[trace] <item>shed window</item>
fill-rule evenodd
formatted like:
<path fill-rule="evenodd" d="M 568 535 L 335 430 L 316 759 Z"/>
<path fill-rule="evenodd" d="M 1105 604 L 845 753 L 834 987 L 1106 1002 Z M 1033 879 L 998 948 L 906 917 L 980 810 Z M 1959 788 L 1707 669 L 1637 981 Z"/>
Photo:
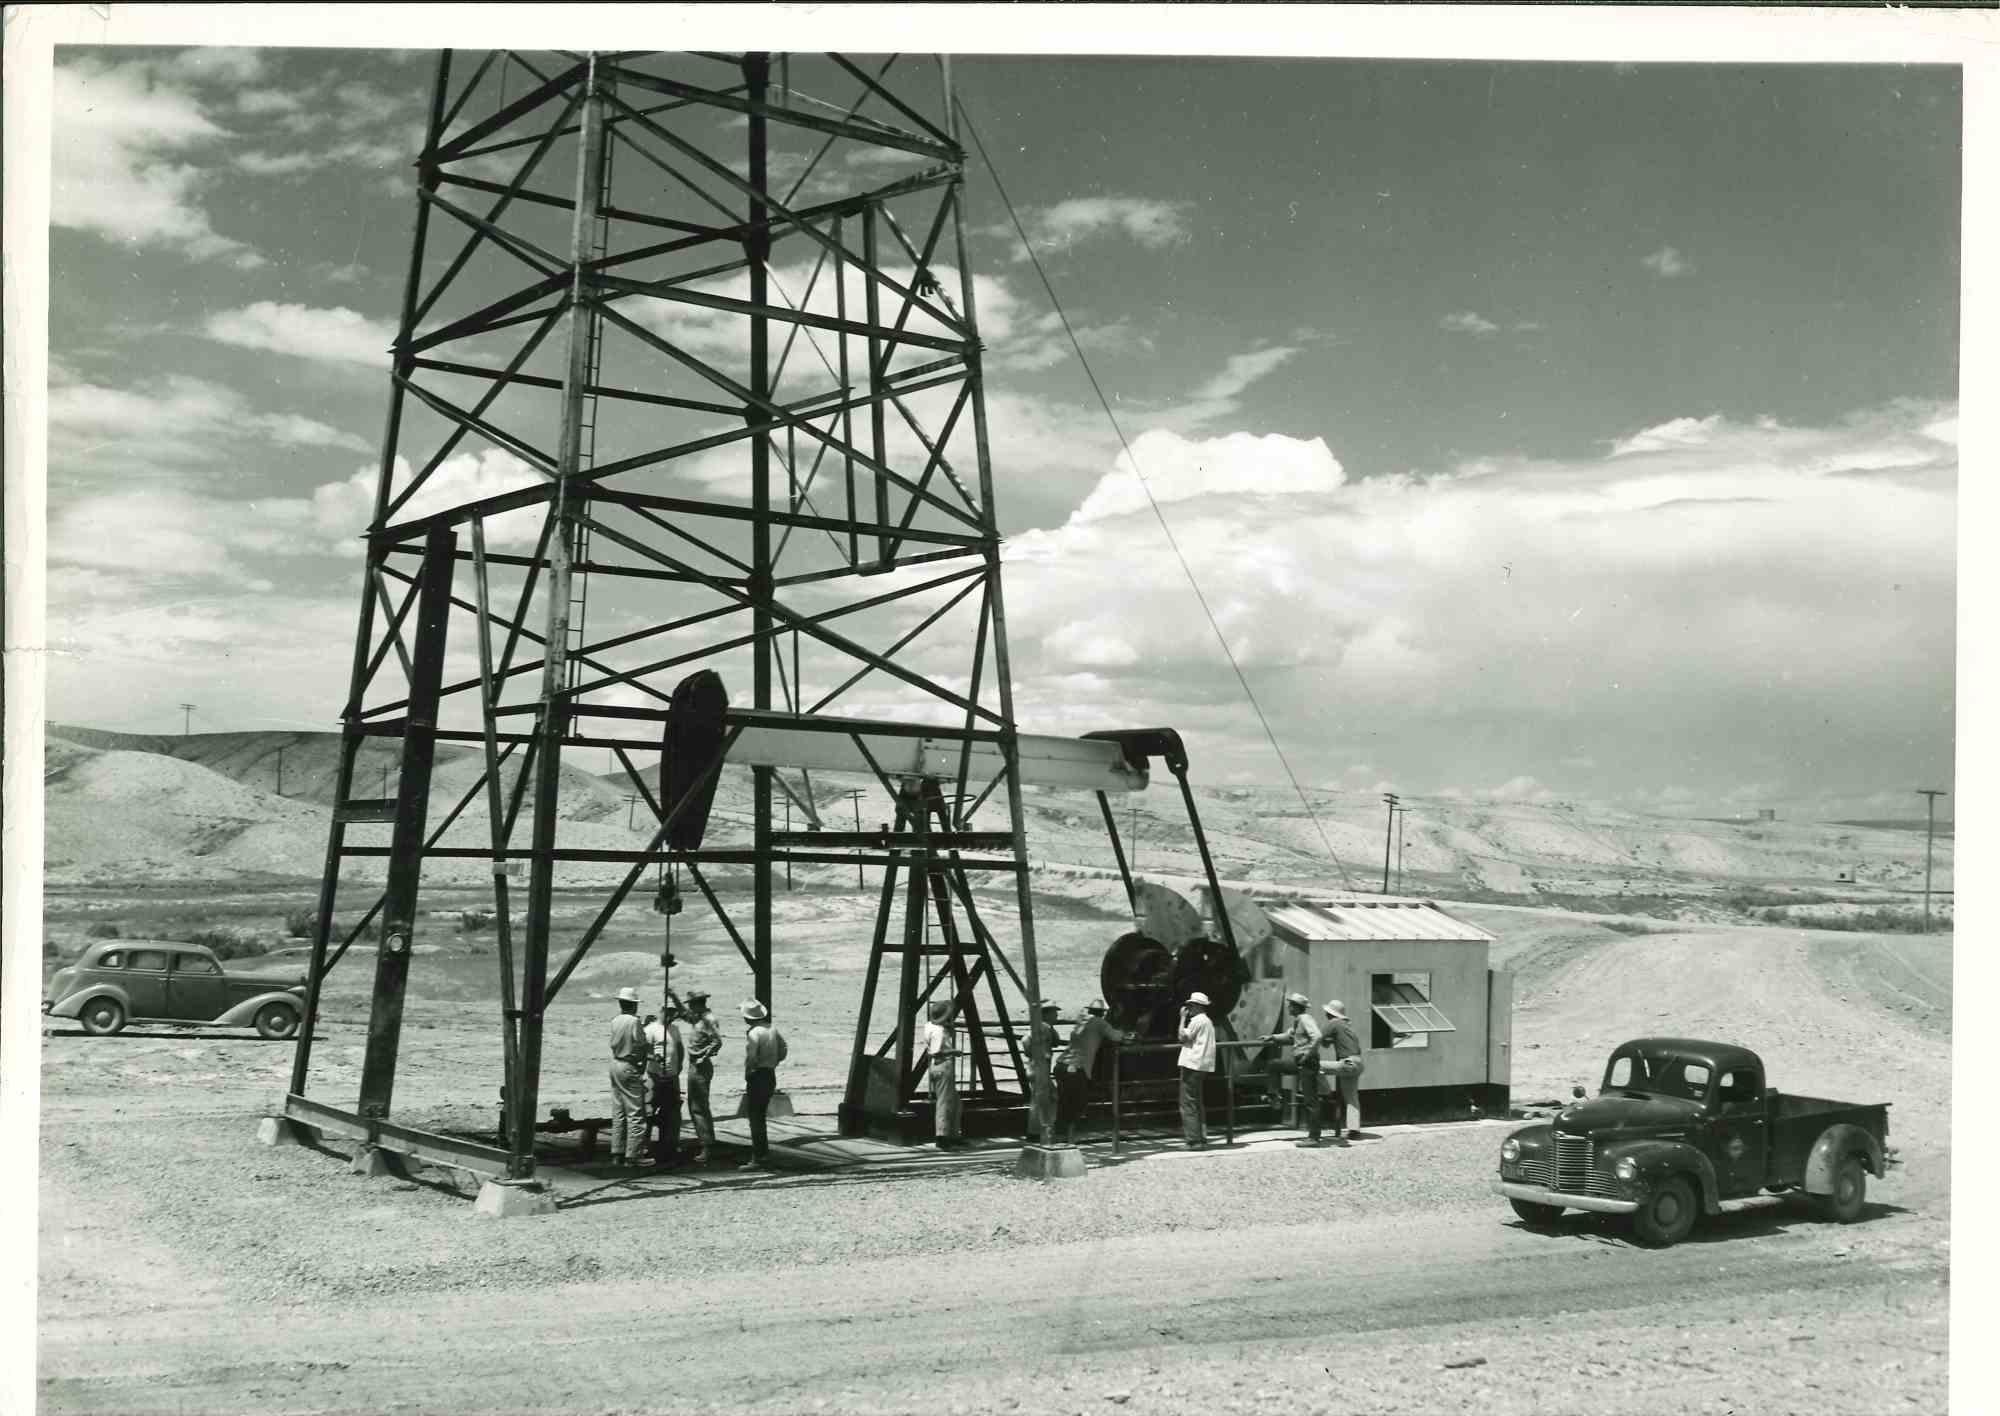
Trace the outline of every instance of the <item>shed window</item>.
<path fill-rule="evenodd" d="M 1371 975 L 1371 1006 L 1373 1014 L 1370 1047 L 1377 1049 L 1428 1048 L 1430 1033 L 1456 1031 L 1455 1026 L 1431 1001 L 1431 976 L 1427 971 Z"/>

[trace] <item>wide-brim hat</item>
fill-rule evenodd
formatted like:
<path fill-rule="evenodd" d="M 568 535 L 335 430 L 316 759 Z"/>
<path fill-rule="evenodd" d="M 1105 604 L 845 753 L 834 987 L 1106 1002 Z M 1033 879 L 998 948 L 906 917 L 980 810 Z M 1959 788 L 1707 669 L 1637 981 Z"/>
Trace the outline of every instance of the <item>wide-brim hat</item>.
<path fill-rule="evenodd" d="M 1344 1022 L 1349 1021 L 1343 1002 L 1339 1000 L 1333 1000 L 1325 1004 L 1323 1011 L 1329 1017 Z"/>
<path fill-rule="evenodd" d="M 1054 1011 L 1059 1012 L 1061 1007 L 1058 1002 L 1051 998 L 1043 998 L 1039 1006 L 1039 1011 L 1046 1012 Z"/>
<path fill-rule="evenodd" d="M 696 989 L 690 991 L 684 995 L 684 1004 L 691 1005 L 698 1002 L 705 1002 L 712 996 L 705 990 Z"/>
<path fill-rule="evenodd" d="M 628 986 L 620 989 L 617 994 L 618 1001 L 636 1004 L 641 1000 L 637 988 Z"/>
<path fill-rule="evenodd" d="M 928 1012 L 931 1020 L 941 1022 L 948 1018 L 952 1009 L 952 1003 L 947 1000 L 939 999 L 932 1001 L 929 1005 Z"/>
<path fill-rule="evenodd" d="M 1310 999 L 1302 993 L 1294 992 L 1286 995 L 1285 1003 L 1302 1008 L 1310 1007 Z"/>
<path fill-rule="evenodd" d="M 1086 1006 L 1086 1011 L 1093 1013 L 1104 1013 L 1108 1011 L 1107 1006 L 1103 999 L 1099 998 L 1090 1001 Z"/>
<path fill-rule="evenodd" d="M 743 1003 L 741 1008 L 742 1014 L 746 1021 L 762 1021 L 769 1017 L 768 1011 L 761 1002 L 754 1000 Z"/>
<path fill-rule="evenodd" d="M 1187 1000 L 1188 1004 L 1198 1004 L 1204 1006 L 1210 1006 L 1211 1000 L 1205 992 L 1195 991 L 1190 994 Z"/>

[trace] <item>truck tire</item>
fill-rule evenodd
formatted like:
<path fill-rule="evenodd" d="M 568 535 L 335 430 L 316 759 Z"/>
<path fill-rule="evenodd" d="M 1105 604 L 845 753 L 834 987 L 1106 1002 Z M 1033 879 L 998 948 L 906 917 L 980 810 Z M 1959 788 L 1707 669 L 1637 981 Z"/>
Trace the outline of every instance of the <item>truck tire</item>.
<path fill-rule="evenodd" d="M 1815 1218 L 1826 1222 L 1849 1223 L 1859 1218 L 1865 1206 L 1867 1174 L 1859 1156 L 1850 1153 L 1842 1158 L 1834 1172 L 1832 1193 L 1809 1196 L 1811 1210 Z"/>
<path fill-rule="evenodd" d="M 266 1039 L 281 1040 L 292 1036 L 298 1027 L 299 1016 L 296 1010 L 282 1003 L 266 1004 L 256 1013 L 254 1021 L 257 1032 Z"/>
<path fill-rule="evenodd" d="M 106 997 L 95 999 L 85 1005 L 79 1014 L 79 1020 L 86 1033 L 96 1036 L 115 1035 L 124 1028 L 126 1021 L 126 1009 L 115 999 Z"/>
<path fill-rule="evenodd" d="M 1668 1247 L 1685 1238 L 1692 1229 L 1698 1212 L 1694 1191 L 1685 1176 L 1673 1175 L 1662 1179 L 1651 1190 L 1633 1216 L 1634 1228 L 1641 1242 L 1653 1247 Z"/>
<path fill-rule="evenodd" d="M 1531 1228 L 1551 1228 L 1563 1214 L 1563 1207 L 1509 1197 L 1509 1203 L 1516 1215 Z"/>

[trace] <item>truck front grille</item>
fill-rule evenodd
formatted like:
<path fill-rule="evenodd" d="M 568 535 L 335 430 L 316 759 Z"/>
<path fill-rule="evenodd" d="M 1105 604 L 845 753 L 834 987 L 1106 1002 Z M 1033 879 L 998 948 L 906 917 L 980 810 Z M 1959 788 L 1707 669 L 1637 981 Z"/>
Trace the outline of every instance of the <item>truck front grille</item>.
<path fill-rule="evenodd" d="M 1583 1193 L 1588 1185 L 1590 1165 L 1590 1143 L 1588 1137 L 1556 1135 L 1554 1139 L 1556 1180 L 1556 1188 L 1562 1192 Z"/>

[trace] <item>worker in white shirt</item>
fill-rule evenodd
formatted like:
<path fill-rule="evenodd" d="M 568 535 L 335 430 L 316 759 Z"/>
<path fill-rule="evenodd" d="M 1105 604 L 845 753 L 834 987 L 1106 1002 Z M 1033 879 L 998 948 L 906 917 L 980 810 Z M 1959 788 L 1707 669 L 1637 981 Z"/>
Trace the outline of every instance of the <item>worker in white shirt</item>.
<path fill-rule="evenodd" d="M 612 1094 L 611 1160 L 615 1164 L 642 1165 L 647 1133 L 645 1085 L 646 1061 L 651 1048 L 638 1014 L 639 996 L 637 988 L 625 986 L 616 994 L 620 1011 L 612 1025 L 610 1047 L 612 1060 L 609 1071 Z"/>
<path fill-rule="evenodd" d="M 648 1019 L 644 1030 L 650 1045 L 647 1067 L 651 1121 L 657 1133 L 653 1154 L 656 1167 L 666 1168 L 680 1164 L 679 1143 L 682 1104 L 681 1077 L 684 1068 L 685 1048 L 676 1021 L 682 1010 L 670 998 L 660 1015 Z"/>
<path fill-rule="evenodd" d="M 776 1067 L 785 1060 L 788 1050 L 784 1039 L 770 1020 L 769 1012 L 761 1001 L 751 1000 L 741 1006 L 747 1028 L 745 1042 L 745 1109 L 751 1135 L 751 1157 L 741 1168 L 764 1168 L 768 1155 L 767 1117 L 770 1101 L 776 1090 Z"/>
<path fill-rule="evenodd" d="M 956 1072 L 959 1052 L 957 1029 L 952 1026 L 956 1010 L 955 1003 L 946 999 L 935 999 L 929 1005 L 923 1036 L 928 1061 L 927 1080 L 933 1110 L 935 1143 L 939 1149 L 949 1149 L 959 1145 L 961 1112 Z"/>
<path fill-rule="evenodd" d="M 1180 1105 L 1185 1143 L 1189 1149 L 1198 1150 L 1206 1147 L 1203 1087 L 1216 1065 L 1216 1047 L 1214 1025 L 1208 1014 L 1210 1000 L 1204 992 L 1192 992 L 1181 1012 L 1178 1063 L 1180 1078 Z"/>

